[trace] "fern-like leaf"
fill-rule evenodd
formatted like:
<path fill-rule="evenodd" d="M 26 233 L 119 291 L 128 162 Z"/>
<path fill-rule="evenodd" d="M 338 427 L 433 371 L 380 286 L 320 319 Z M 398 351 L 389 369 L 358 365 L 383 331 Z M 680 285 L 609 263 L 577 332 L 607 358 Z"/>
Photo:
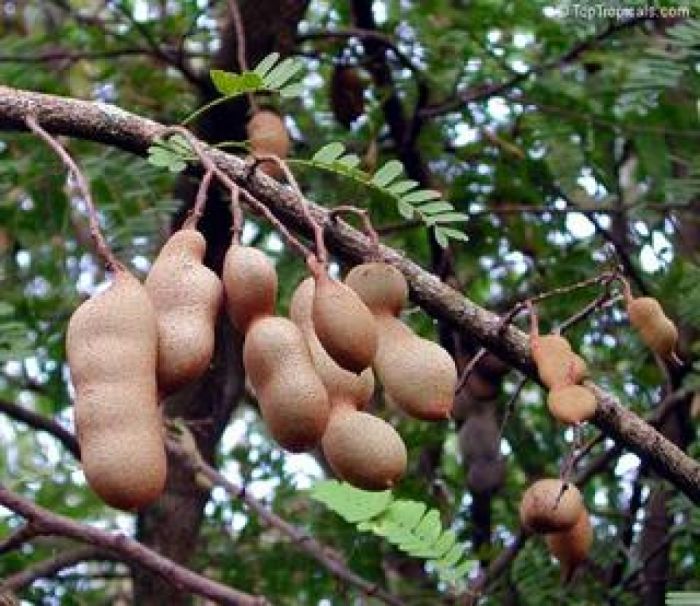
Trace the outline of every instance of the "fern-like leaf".
<path fill-rule="evenodd" d="M 378 492 L 364 491 L 334 480 L 318 482 L 311 490 L 310 495 L 349 522 L 354 523 L 359 531 L 375 533 L 411 556 L 427 560 L 428 565 L 436 572 L 441 581 L 454 584 L 464 578 L 475 566 L 475 562 L 464 557 L 464 546 L 457 542 L 454 530 L 443 530 L 438 510 L 429 508 L 422 502 L 411 500 L 395 500 L 390 491 Z"/>
<path fill-rule="evenodd" d="M 408 220 L 418 217 L 429 227 L 437 226 L 435 230 L 435 237 L 441 246 L 446 247 L 450 240 L 467 241 L 465 233 L 453 228 L 445 228 L 441 225 L 467 221 L 469 217 L 465 214 L 457 212 L 451 203 L 442 199 L 441 193 L 435 190 L 420 189 L 417 181 L 401 178 L 404 168 L 400 161 L 390 160 L 371 175 L 357 168 L 360 159 L 354 154 L 346 154 L 346 147 L 341 142 L 332 142 L 321 148 L 308 160 L 292 159 L 288 162 L 320 169 L 351 179 L 393 200 L 400 215 Z"/>

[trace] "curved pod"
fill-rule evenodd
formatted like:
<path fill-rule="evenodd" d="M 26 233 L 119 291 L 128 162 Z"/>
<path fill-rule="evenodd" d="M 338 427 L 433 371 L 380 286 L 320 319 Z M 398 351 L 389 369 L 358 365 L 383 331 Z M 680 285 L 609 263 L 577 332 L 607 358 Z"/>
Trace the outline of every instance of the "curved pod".
<path fill-rule="evenodd" d="M 315 286 L 313 278 L 309 277 L 300 283 L 293 295 L 290 305 L 290 317 L 302 331 L 308 346 L 317 372 L 326 387 L 331 404 L 335 405 L 341 402 L 349 404 L 358 409 L 365 409 L 374 391 L 374 377 L 371 369 L 365 369 L 359 375 L 341 368 L 326 352 L 315 333 L 312 318 L 312 314 Z"/>
<path fill-rule="evenodd" d="M 122 510 L 137 510 L 151 503 L 162 493 L 167 475 L 162 422 L 157 400 L 156 370 L 157 352 L 157 326 L 155 313 L 147 292 L 138 281 L 126 271 L 119 270 L 110 288 L 82 304 L 71 317 L 66 336 L 67 357 L 76 394 L 75 409 L 77 435 L 81 450 L 81 460 L 89 486 L 108 504 Z"/>
<path fill-rule="evenodd" d="M 222 302 L 223 291 L 221 282 L 214 272 L 202 264 L 207 243 L 202 234 L 194 229 L 183 229 L 173 234 L 162 248 L 145 282 L 145 287 L 153 302 L 158 322 L 158 386 L 165 394 L 174 392 L 202 375 L 209 366 L 214 351 L 216 319 Z"/>
<path fill-rule="evenodd" d="M 243 353 L 244 367 L 258 399 L 263 417 L 274 439 L 285 449 L 294 452 L 308 451 L 317 445 L 327 425 L 330 407 L 326 390 L 315 370 L 303 334 L 292 321 L 280 317 L 263 317 L 252 324 L 246 336 Z"/>
<path fill-rule="evenodd" d="M 547 534 L 545 540 L 551 554 L 560 562 L 562 569 L 562 578 L 565 582 L 569 581 L 576 570 L 586 560 L 593 541 L 593 532 L 588 513 L 584 510 L 572 528 L 562 532 Z"/>
<path fill-rule="evenodd" d="M 340 367 L 358 374 L 371 365 L 377 350 L 377 329 L 374 316 L 354 291 L 342 283 L 329 277 L 325 271 L 320 271 L 316 278 L 312 316 L 314 329 L 319 340 L 325 350 Z"/>
<path fill-rule="evenodd" d="M 377 328 L 378 344 L 373 366 L 376 376 L 383 385 L 388 399 L 408 414 L 416 418 L 426 420 L 438 420 L 448 418 L 453 405 L 455 387 L 457 380 L 457 371 L 454 361 L 447 351 L 434 342 L 418 337 L 396 317 L 407 300 L 408 287 L 404 276 L 393 266 L 383 263 L 366 263 L 355 267 L 348 273 L 345 282 L 374 313 Z"/>

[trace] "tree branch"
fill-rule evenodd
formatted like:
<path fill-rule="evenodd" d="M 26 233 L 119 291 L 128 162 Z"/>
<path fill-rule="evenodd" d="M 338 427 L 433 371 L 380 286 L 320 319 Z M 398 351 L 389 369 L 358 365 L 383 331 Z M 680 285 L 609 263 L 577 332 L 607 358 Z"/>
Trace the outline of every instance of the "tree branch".
<path fill-rule="evenodd" d="M 0 597 L 3 591 L 16 592 L 29 586 L 39 579 L 52 577 L 64 569 L 72 567 L 81 562 L 89 560 L 112 560 L 116 559 L 113 554 L 92 546 L 83 546 L 65 551 L 27 567 L 17 573 L 6 578 L 0 582 Z"/>
<path fill-rule="evenodd" d="M 109 105 L 63 98 L 18 90 L 0 86 L 0 130 L 25 130 L 25 116 L 34 113 L 48 131 L 104 143 L 143 155 L 156 137 L 165 130 L 164 126 Z M 378 252 L 379 259 L 395 266 L 404 274 L 410 285 L 412 299 L 434 317 L 446 321 L 505 361 L 536 380 L 537 376 L 530 353 L 528 335 L 512 326 L 502 332 L 498 315 L 480 307 L 393 249 L 382 245 Z M 685 493 L 696 503 L 700 503 L 700 465 L 635 414 L 621 405 L 613 395 L 588 382 L 599 400 L 593 423 L 607 435 L 649 462 L 656 471 Z M 288 226 L 307 235 L 311 233 L 311 227 L 305 219 L 301 200 L 289 189 L 262 174 L 252 174 L 249 166 L 241 159 L 218 150 L 210 150 L 210 154 L 218 166 L 237 183 L 263 202 Z M 327 210 L 309 202 L 309 209 L 315 220 L 326 226 L 328 247 L 336 254 L 351 262 L 361 262 L 369 258 L 372 249 L 366 236 L 343 222 L 330 222 Z"/>
<path fill-rule="evenodd" d="M 270 603 L 265 598 L 248 594 L 226 586 L 200 575 L 169 560 L 132 539 L 121 534 L 113 534 L 95 527 L 82 524 L 63 516 L 57 515 L 8 490 L 4 485 L 0 483 L 0 504 L 25 518 L 29 524 L 41 534 L 67 537 L 113 553 L 122 559 L 138 566 L 145 568 L 185 591 L 209 598 L 219 604 L 234 606 L 266 606 Z"/>
<path fill-rule="evenodd" d="M 481 84 L 469 87 L 454 97 L 443 102 L 425 107 L 421 112 L 422 118 L 430 118 L 442 115 L 459 108 L 467 103 L 488 98 L 506 91 L 527 80 L 532 76 L 538 75 L 551 69 L 560 68 L 572 63 L 578 59 L 581 55 L 595 47 L 596 45 L 619 32 L 644 22 L 646 18 L 640 17 L 614 23 L 598 34 L 573 46 L 558 58 L 533 67 L 527 71 L 517 74 L 501 83 Z"/>
<path fill-rule="evenodd" d="M 56 421 L 38 413 L 34 412 L 7 400 L 0 399 L 0 411 L 15 420 L 26 424 L 36 429 L 49 433 L 61 443 L 76 459 L 80 460 L 80 449 L 77 440 L 73 434 Z"/>
<path fill-rule="evenodd" d="M 215 469 L 202 460 L 198 453 L 190 452 L 170 439 L 168 443 L 168 448 L 182 458 L 193 470 L 202 474 L 213 484 L 222 488 L 233 498 L 241 500 L 268 526 L 276 529 L 291 539 L 302 550 L 309 554 L 320 563 L 332 574 L 342 581 L 356 587 L 368 596 L 382 601 L 389 606 L 401 606 L 405 603 L 397 597 L 385 591 L 373 583 L 356 574 L 345 565 L 338 555 L 333 554 L 332 550 L 315 539 L 302 529 L 297 528 L 268 509 L 247 491 L 245 485 L 236 485 Z"/>

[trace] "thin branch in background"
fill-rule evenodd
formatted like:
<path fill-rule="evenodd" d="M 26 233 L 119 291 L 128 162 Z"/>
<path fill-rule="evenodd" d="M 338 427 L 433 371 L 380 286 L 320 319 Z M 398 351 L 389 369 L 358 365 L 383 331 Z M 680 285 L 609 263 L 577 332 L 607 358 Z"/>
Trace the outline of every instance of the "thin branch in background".
<path fill-rule="evenodd" d="M 99 217 L 91 195 L 87 180 L 82 172 L 63 146 L 55 138 L 42 128 L 33 116 L 29 115 L 24 118 L 29 129 L 46 142 L 61 160 L 75 180 L 78 189 L 88 209 L 90 232 L 98 254 L 104 261 L 107 270 L 116 270 L 122 266 L 113 254 L 102 233 L 99 221 Z"/>
<path fill-rule="evenodd" d="M 357 588 L 366 595 L 381 601 L 390 606 L 403 606 L 404 602 L 400 598 L 389 593 L 373 583 L 356 574 L 345 565 L 340 556 L 328 547 L 319 542 L 305 531 L 294 526 L 278 516 L 250 494 L 244 485 L 235 484 L 204 461 L 196 450 L 193 440 L 182 437 L 187 435 L 182 433 L 178 442 L 170 438 L 167 443 L 169 450 L 184 460 L 195 472 L 199 472 L 213 484 L 222 488 L 233 498 L 241 500 L 268 526 L 277 530 L 291 539 L 294 544 L 314 558 L 338 579 Z"/>
<path fill-rule="evenodd" d="M 246 51 L 246 44 L 245 31 L 243 21 L 238 4 L 237 0 L 228 0 L 228 4 L 236 35 L 236 40 L 237 56 L 240 72 L 248 71 Z M 259 108 L 253 94 L 249 92 L 247 98 L 253 113 L 257 112 Z"/>
<path fill-rule="evenodd" d="M 531 77 L 539 75 L 552 69 L 560 68 L 572 63 L 585 53 L 601 42 L 619 32 L 636 26 L 646 21 L 647 17 L 637 17 L 624 21 L 617 21 L 604 30 L 592 37 L 576 44 L 556 59 L 542 63 L 512 77 L 500 83 L 474 85 L 446 100 L 426 107 L 421 110 L 422 117 L 427 119 L 442 115 L 458 109 L 470 102 L 486 99 L 495 95 L 500 94 L 526 81 Z"/>
<path fill-rule="evenodd" d="M 231 606 L 270 606 L 265 598 L 248 594 L 202 576 L 164 557 L 140 543 L 122 534 L 113 534 L 99 528 L 79 523 L 69 518 L 55 514 L 8 490 L 4 485 L 0 483 L 0 504 L 21 516 L 42 535 L 63 536 L 113 553 L 119 558 L 146 569 L 185 591 L 211 599 L 216 603 Z"/>
<path fill-rule="evenodd" d="M 78 461 L 80 458 L 80 449 L 77 441 L 75 437 L 72 433 L 57 422 L 40 414 L 6 400 L 0 398 L 0 412 L 15 420 L 22 422 L 38 430 L 47 432 L 57 439 Z"/>
<path fill-rule="evenodd" d="M 70 549 L 26 567 L 19 572 L 8 576 L 0 582 L 0 596 L 5 592 L 16 592 L 28 587 L 38 580 L 53 577 L 63 570 L 89 560 L 118 560 L 115 555 L 93 546 L 83 546 Z"/>
<path fill-rule="evenodd" d="M 39 534 L 38 530 L 30 524 L 26 523 L 16 529 L 0 542 L 0 555 L 15 550 Z"/>

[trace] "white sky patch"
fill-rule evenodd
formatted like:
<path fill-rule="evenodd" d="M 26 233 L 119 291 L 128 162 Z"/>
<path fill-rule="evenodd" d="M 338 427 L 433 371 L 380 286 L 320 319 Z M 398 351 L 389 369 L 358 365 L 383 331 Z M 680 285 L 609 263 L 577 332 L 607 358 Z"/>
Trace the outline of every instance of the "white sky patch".
<path fill-rule="evenodd" d="M 520 74 L 528 72 L 529 66 L 523 61 L 519 59 L 510 61 L 510 65 L 511 69 L 517 73 L 521 73 Z"/>
<path fill-rule="evenodd" d="M 272 232 L 267 236 L 265 244 L 265 248 L 271 252 L 278 253 L 284 251 L 284 244 L 279 235 L 275 232 Z"/>
<path fill-rule="evenodd" d="M 490 116 L 497 122 L 503 122 L 507 120 L 511 112 L 503 97 L 493 97 L 488 101 L 487 110 Z"/>
<path fill-rule="evenodd" d="M 372 6 L 374 18 L 378 25 L 384 24 L 387 20 L 387 11 L 386 6 L 384 2 L 375 1 Z"/>
<path fill-rule="evenodd" d="M 661 264 L 656 254 L 650 245 L 645 245 L 640 252 L 640 263 L 644 271 L 651 273 L 653 273 L 659 270 L 661 266 Z"/>
<path fill-rule="evenodd" d="M 640 464 L 640 458 L 631 453 L 625 453 L 619 459 L 614 471 L 616 476 L 621 477 L 626 476 L 638 468 Z"/>
<path fill-rule="evenodd" d="M 470 127 L 465 123 L 460 123 L 455 126 L 456 137 L 453 142 L 455 146 L 465 146 L 476 141 L 479 137 L 479 133 L 478 129 Z"/>
<path fill-rule="evenodd" d="M 309 489 L 315 481 L 324 477 L 323 471 L 314 458 L 307 454 L 286 454 L 284 464 L 285 471 L 293 475 L 295 488 L 299 490 Z"/>
<path fill-rule="evenodd" d="M 493 29 L 495 30 L 490 30 L 487 35 L 487 38 L 490 43 L 496 43 L 501 40 L 502 32 L 499 30 L 497 30 Z"/>
<path fill-rule="evenodd" d="M 595 233 L 595 229 L 591 222 L 586 217 L 586 216 L 580 213 L 570 213 L 567 215 L 566 222 L 567 230 L 575 237 L 579 239 L 583 239 L 591 237 Z"/>
<path fill-rule="evenodd" d="M 513 37 L 513 45 L 517 48 L 522 49 L 526 47 L 534 42 L 535 38 L 533 34 L 529 32 L 516 32 Z"/>

